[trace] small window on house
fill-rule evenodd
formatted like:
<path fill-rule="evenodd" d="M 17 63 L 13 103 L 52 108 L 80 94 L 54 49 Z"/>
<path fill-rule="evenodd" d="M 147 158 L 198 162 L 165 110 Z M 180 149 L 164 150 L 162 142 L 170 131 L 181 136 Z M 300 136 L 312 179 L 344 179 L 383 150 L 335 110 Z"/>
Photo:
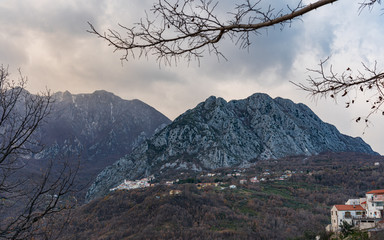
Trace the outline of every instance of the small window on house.
<path fill-rule="evenodd" d="M 356 212 L 356 215 L 362 215 L 362 212 Z"/>
<path fill-rule="evenodd" d="M 351 218 L 352 216 L 351 217 L 351 212 L 345 212 L 345 218 Z"/>

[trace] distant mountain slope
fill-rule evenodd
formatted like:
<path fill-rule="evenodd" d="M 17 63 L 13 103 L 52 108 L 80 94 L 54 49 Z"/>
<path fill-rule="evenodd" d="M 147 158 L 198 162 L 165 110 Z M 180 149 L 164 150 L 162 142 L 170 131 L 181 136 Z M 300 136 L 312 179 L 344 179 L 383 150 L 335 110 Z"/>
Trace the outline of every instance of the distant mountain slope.
<path fill-rule="evenodd" d="M 96 91 L 91 94 L 78 94 L 74 95 L 68 92 L 60 92 L 53 95 L 56 101 L 53 107 L 53 112 L 47 120 L 47 124 L 43 128 L 40 134 L 46 147 L 44 151 L 34 156 L 37 158 L 54 158 L 59 155 L 72 156 L 80 155 L 81 159 L 94 160 L 109 158 L 115 159 L 124 156 L 145 139 L 153 135 L 156 129 L 163 127 L 171 122 L 168 118 L 150 106 L 139 100 L 124 100 L 111 93 L 104 91 Z"/>
<path fill-rule="evenodd" d="M 279 98 L 273 99 L 265 94 L 254 94 L 246 99 L 227 102 L 221 98 L 211 97 L 180 116 L 169 125 L 149 140 L 145 141 L 129 155 L 121 159 L 101 172 L 89 190 L 87 196 L 88 200 L 108 193 L 108 189 L 116 185 L 125 179 L 135 179 L 152 174 L 156 176 L 164 176 L 171 171 L 214 169 L 222 167 L 241 166 L 246 166 L 256 160 L 261 159 L 279 158 L 294 155 L 312 155 L 327 151 L 334 152 L 356 152 L 376 154 L 361 138 L 353 138 L 342 134 L 333 126 L 323 122 L 304 104 L 296 104 L 289 100 Z"/>
<path fill-rule="evenodd" d="M 77 188 L 86 190 L 100 171 L 120 158 L 131 152 L 133 148 L 162 128 L 171 122 L 168 118 L 152 107 L 139 100 L 124 100 L 114 94 L 104 91 L 96 91 L 91 94 L 72 94 L 68 92 L 60 92 L 53 95 L 55 101 L 52 106 L 52 111 L 45 123 L 35 136 L 44 146 L 44 150 L 28 157 L 30 161 L 26 161 L 29 165 L 24 171 L 37 173 L 41 172 L 41 168 L 47 165 L 50 160 L 54 162 L 67 161 L 75 165 L 80 161 L 80 167 L 77 179 Z M 83 193 L 79 195 L 85 195 L 85 191 Z"/>

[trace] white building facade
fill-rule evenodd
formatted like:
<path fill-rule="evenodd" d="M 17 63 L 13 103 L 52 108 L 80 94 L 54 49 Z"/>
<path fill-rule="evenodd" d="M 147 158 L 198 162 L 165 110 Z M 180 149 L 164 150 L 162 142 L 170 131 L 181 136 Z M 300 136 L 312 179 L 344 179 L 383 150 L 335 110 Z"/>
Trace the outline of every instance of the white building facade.
<path fill-rule="evenodd" d="M 366 195 L 366 204 L 367 216 L 370 218 L 383 218 L 384 214 L 384 190 L 372 190 L 374 191 L 367 192 Z"/>
<path fill-rule="evenodd" d="M 334 205 L 331 210 L 331 229 L 334 233 L 335 232 L 340 230 L 340 223 L 341 225 L 343 221 L 345 221 L 350 224 L 353 224 L 353 220 L 365 217 L 365 209 L 360 205 Z"/>

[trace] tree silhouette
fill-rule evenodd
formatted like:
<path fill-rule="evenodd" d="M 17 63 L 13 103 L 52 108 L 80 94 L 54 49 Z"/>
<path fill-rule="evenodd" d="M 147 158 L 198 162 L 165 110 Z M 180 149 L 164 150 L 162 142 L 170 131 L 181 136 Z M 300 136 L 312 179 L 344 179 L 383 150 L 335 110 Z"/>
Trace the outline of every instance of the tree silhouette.
<path fill-rule="evenodd" d="M 64 209 L 63 198 L 71 189 L 77 171 L 65 163 L 60 167 L 58 163 L 51 161 L 46 168 L 42 170 L 40 177 L 27 176 L 23 170 L 27 164 L 23 161 L 23 157 L 33 153 L 39 152 L 42 148 L 34 134 L 41 125 L 50 112 L 53 99 L 49 91 L 35 95 L 31 94 L 25 90 L 27 79 L 20 73 L 19 80 L 11 80 L 8 68 L 1 65 L 0 70 L 0 239 L 30 239 L 39 234 L 49 235 L 47 228 L 49 216 Z"/>
<path fill-rule="evenodd" d="M 120 30 L 126 33 L 122 35 L 118 30 L 109 29 L 105 32 L 99 32 L 91 23 L 89 32 L 105 40 L 117 51 L 123 51 L 122 59 L 126 60 L 130 57 L 154 55 L 160 63 L 169 64 L 184 56 L 188 61 L 203 57 L 205 50 L 218 56 L 225 57 L 219 49 L 218 44 L 223 38 L 228 37 L 242 48 L 247 48 L 251 43 L 250 34 L 260 34 L 259 30 L 277 25 L 282 28 L 301 16 L 319 8 L 337 1 L 338 0 L 320 0 L 306 6 L 302 1 L 298 1 L 296 5 L 283 8 L 276 9 L 270 5 L 266 6 L 262 0 L 253 1 L 247 0 L 236 2 L 228 12 L 223 17 L 219 17 L 219 1 L 205 0 L 192 0 L 180 1 L 158 0 L 153 6 L 149 14 L 131 27 L 119 24 Z"/>

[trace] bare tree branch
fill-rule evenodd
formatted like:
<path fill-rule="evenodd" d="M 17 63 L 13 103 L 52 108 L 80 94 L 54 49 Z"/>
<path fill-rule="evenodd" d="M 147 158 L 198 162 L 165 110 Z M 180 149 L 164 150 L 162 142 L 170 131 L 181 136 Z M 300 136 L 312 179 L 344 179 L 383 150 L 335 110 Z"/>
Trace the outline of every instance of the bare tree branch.
<path fill-rule="evenodd" d="M 107 32 L 100 32 L 95 28 L 93 24 L 89 23 L 90 28 L 89 32 L 107 41 L 109 45 L 113 47 L 115 51 L 123 51 L 122 60 L 128 60 L 129 57 L 154 55 L 157 59 L 159 63 L 170 64 L 174 61 L 176 62 L 181 57 L 185 57 L 187 61 L 201 58 L 206 48 L 211 53 L 224 57 L 218 48 L 217 43 L 227 36 L 242 48 L 247 48 L 251 44 L 250 37 L 250 33 L 258 34 L 258 30 L 278 25 L 282 28 L 287 24 L 291 24 L 293 20 L 297 19 L 301 16 L 321 7 L 337 1 L 338 0 L 320 0 L 311 4 L 305 5 L 300 0 L 295 7 L 289 6 L 284 9 L 276 10 L 271 5 L 265 10 L 261 5 L 262 0 L 250 1 L 252 0 L 243 0 L 243 2 L 234 6 L 235 11 L 226 14 L 230 19 L 225 21 L 218 18 L 217 10 L 220 1 L 206 0 L 192 0 L 180 1 L 160 0 L 152 6 L 151 12 L 154 18 L 152 19 L 148 16 L 132 27 L 127 27 L 123 25 L 119 25 L 122 31 L 126 31 L 124 36 L 118 31 L 109 28 Z"/>
<path fill-rule="evenodd" d="M 57 160 L 51 162 L 42 173 L 38 181 L 32 181 L 37 177 L 31 178 L 22 172 L 26 165 L 23 161 L 23 156 L 40 151 L 42 146 L 32 136 L 41 125 L 51 110 L 52 98 L 49 91 L 35 95 L 31 94 L 25 90 L 27 79 L 19 72 L 19 81 L 11 80 L 8 69 L 0 65 L 0 72 L 0 239 L 29 239 L 42 234 L 42 229 L 47 229 L 44 222 L 52 215 L 70 206 L 66 206 L 64 200 L 72 190 L 78 166 L 71 166 L 65 161 L 61 167 Z"/>
<path fill-rule="evenodd" d="M 243 0 L 236 3 L 231 11 L 224 14 L 219 10 L 221 2 L 213 0 L 158 0 L 153 6 L 149 15 L 133 26 L 129 27 L 119 24 L 120 29 L 124 34 L 117 30 L 109 29 L 105 32 L 99 32 L 92 23 L 89 23 L 90 28 L 89 32 L 104 40 L 117 51 L 123 51 L 122 60 L 127 60 L 131 57 L 147 57 L 154 54 L 160 64 L 169 65 L 173 62 L 177 63 L 182 56 L 188 61 L 199 60 L 207 49 L 209 53 L 225 58 L 219 48 L 218 43 L 227 37 L 241 48 L 248 48 L 251 44 L 250 34 L 260 34 L 259 30 L 277 26 L 283 28 L 304 15 L 314 10 L 338 1 L 336 0 L 317 0 L 310 4 L 305 4 L 300 0 L 298 0 L 296 5 L 275 9 L 271 4 L 267 6 L 263 0 Z M 300 88 L 315 96 L 329 97 L 334 98 L 338 95 L 345 97 L 352 89 L 374 92 L 374 99 L 371 103 L 371 113 L 365 118 L 366 122 L 371 114 L 379 112 L 384 113 L 381 109 L 383 102 L 383 73 L 374 69 L 369 68 L 363 64 L 363 71 L 355 74 L 349 70 L 339 74 L 334 72 L 331 66 L 328 72 L 323 68 L 328 59 L 321 62 L 318 70 L 310 70 L 316 77 L 309 76 L 308 85 L 295 84 Z M 366 8 L 370 9 L 377 4 L 381 4 L 381 0 L 362 0 L 359 10 L 360 12 Z M 354 103 L 354 99 L 346 103 L 346 108 Z M 225 16 L 222 21 L 221 15 Z"/>
<path fill-rule="evenodd" d="M 292 82 L 301 89 L 308 92 L 311 96 L 329 97 L 335 99 L 338 97 L 346 98 L 346 108 L 348 108 L 355 103 L 357 97 L 347 98 L 352 93 L 360 92 L 363 93 L 371 93 L 365 101 L 370 103 L 371 105 L 369 113 L 363 120 L 367 123 L 371 115 L 379 112 L 384 116 L 384 109 L 382 109 L 384 102 L 384 71 L 377 71 L 377 65 L 376 61 L 372 68 L 369 68 L 366 64 L 362 63 L 363 71 L 357 70 L 355 71 L 348 67 L 343 73 L 335 73 L 333 69 L 332 65 L 327 69 L 325 65 L 329 59 L 328 57 L 325 61 L 321 61 L 319 65 L 319 69 L 307 69 L 314 75 L 310 75 L 306 84 Z M 362 117 L 357 117 L 356 122 L 362 121 Z"/>
<path fill-rule="evenodd" d="M 360 12 L 366 8 L 369 8 L 371 10 L 375 4 L 381 4 L 381 0 L 364 0 L 364 1 L 360 3 L 360 9 L 359 7 Z"/>

